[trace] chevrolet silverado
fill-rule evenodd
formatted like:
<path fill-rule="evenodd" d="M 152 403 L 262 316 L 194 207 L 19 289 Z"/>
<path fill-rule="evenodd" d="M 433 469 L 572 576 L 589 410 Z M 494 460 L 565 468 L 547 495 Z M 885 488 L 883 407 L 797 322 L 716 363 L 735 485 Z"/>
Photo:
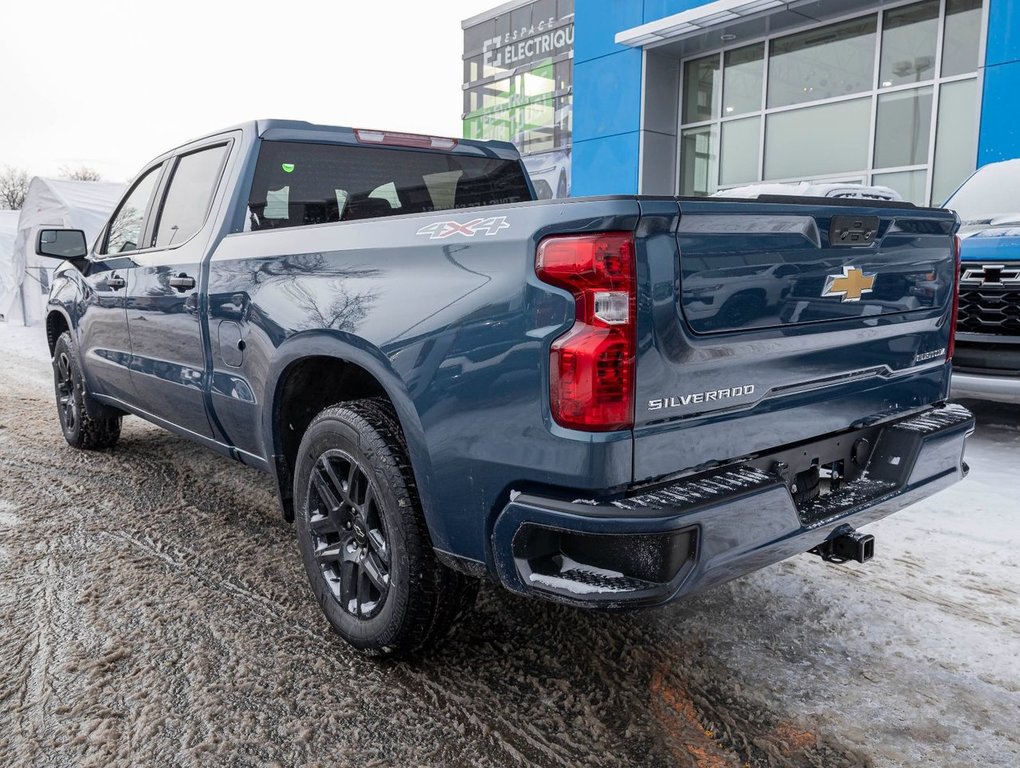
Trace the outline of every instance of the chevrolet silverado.
<path fill-rule="evenodd" d="M 953 212 L 879 200 L 761 197 L 755 200 L 624 196 L 539 201 L 513 145 L 269 120 L 217 132 L 159 156 L 141 171 L 91 248 L 75 230 L 43 229 L 36 238 L 38 253 L 62 259 L 50 294 L 47 324 L 60 426 L 70 446 L 106 450 L 116 445 L 124 415 L 138 416 L 275 477 L 282 513 L 295 523 L 297 544 L 316 600 L 339 635 L 366 654 L 410 654 L 439 641 L 472 601 L 482 577 L 514 591 L 579 606 L 609 609 L 659 605 L 807 551 L 834 562 L 870 559 L 874 538 L 857 530 L 964 477 L 963 446 L 975 423 L 969 411 L 946 403 L 950 383 L 959 223 Z"/>

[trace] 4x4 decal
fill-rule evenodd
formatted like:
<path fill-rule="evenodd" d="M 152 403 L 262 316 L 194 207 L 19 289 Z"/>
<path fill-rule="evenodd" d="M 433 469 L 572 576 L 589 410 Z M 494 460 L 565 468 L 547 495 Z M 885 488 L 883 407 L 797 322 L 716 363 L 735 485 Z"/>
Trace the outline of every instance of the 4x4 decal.
<path fill-rule="evenodd" d="M 467 237 L 472 237 L 479 233 L 489 236 L 494 235 L 510 226 L 505 216 L 478 218 L 466 222 L 448 221 L 434 222 L 422 227 L 415 234 L 419 236 L 427 236 L 431 239 L 443 239 L 456 235 L 461 235 Z"/>

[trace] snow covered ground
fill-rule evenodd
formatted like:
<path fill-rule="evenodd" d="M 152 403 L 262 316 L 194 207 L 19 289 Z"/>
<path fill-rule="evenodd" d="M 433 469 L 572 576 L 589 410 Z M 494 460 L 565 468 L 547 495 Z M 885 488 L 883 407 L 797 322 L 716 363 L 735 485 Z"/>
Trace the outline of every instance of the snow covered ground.
<path fill-rule="evenodd" d="M 1020 407 L 968 402 L 980 424 L 966 451 L 972 474 L 962 483 L 865 529 L 877 537 L 875 561 L 834 567 L 805 554 L 663 609 L 611 617 L 520 599 L 491 584 L 443 653 L 415 665 L 380 665 L 360 659 L 331 638 L 305 588 L 290 528 L 279 519 L 269 479 L 132 418 L 116 451 L 79 454 L 64 446 L 56 425 L 44 332 L 0 324 L 0 763 L 25 764 L 315 763 L 333 760 L 391 765 L 607 765 L 1020 766 Z"/>

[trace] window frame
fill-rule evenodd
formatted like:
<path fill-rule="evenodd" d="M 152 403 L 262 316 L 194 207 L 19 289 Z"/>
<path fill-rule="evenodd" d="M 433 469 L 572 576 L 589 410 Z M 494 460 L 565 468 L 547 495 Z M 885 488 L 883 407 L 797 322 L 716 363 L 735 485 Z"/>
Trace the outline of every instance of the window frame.
<path fill-rule="evenodd" d="M 158 207 L 153 204 L 151 222 L 147 218 L 146 235 L 148 246 L 145 250 L 155 252 L 173 250 L 186 244 L 199 235 L 207 226 L 214 203 L 222 185 L 225 171 L 233 146 L 233 137 L 218 137 L 197 146 L 190 146 L 184 151 L 177 152 L 166 160 L 167 170 L 157 190 Z M 189 237 L 177 243 L 156 247 L 155 243 L 159 224 L 162 218 L 167 198 L 180 163 L 183 158 L 223 146 L 225 151 L 220 163 L 201 224 Z"/>
<path fill-rule="evenodd" d="M 148 164 L 137 176 L 105 224 L 97 239 L 97 245 L 94 251 L 94 260 L 101 261 L 138 254 L 147 254 L 173 250 L 189 242 L 207 227 L 217 195 L 221 190 L 236 138 L 232 135 L 209 137 L 209 138 L 164 155 Z M 201 227 L 191 237 L 178 243 L 161 247 L 154 246 L 157 223 L 161 218 L 167 193 L 180 158 L 219 146 L 227 147 Z M 110 225 L 120 212 L 125 202 L 148 174 L 155 169 L 160 169 L 156 183 L 145 210 L 140 242 L 148 244 L 143 248 L 137 248 L 128 252 L 107 253 Z"/>

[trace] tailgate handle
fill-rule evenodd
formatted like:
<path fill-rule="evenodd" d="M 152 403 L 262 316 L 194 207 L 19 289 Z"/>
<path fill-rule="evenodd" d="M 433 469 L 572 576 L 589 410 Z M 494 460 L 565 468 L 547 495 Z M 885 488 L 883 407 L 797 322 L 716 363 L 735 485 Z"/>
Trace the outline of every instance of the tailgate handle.
<path fill-rule="evenodd" d="M 879 225 L 879 216 L 834 216 L 831 221 L 829 232 L 829 240 L 830 246 L 866 246 L 873 244 Z"/>

